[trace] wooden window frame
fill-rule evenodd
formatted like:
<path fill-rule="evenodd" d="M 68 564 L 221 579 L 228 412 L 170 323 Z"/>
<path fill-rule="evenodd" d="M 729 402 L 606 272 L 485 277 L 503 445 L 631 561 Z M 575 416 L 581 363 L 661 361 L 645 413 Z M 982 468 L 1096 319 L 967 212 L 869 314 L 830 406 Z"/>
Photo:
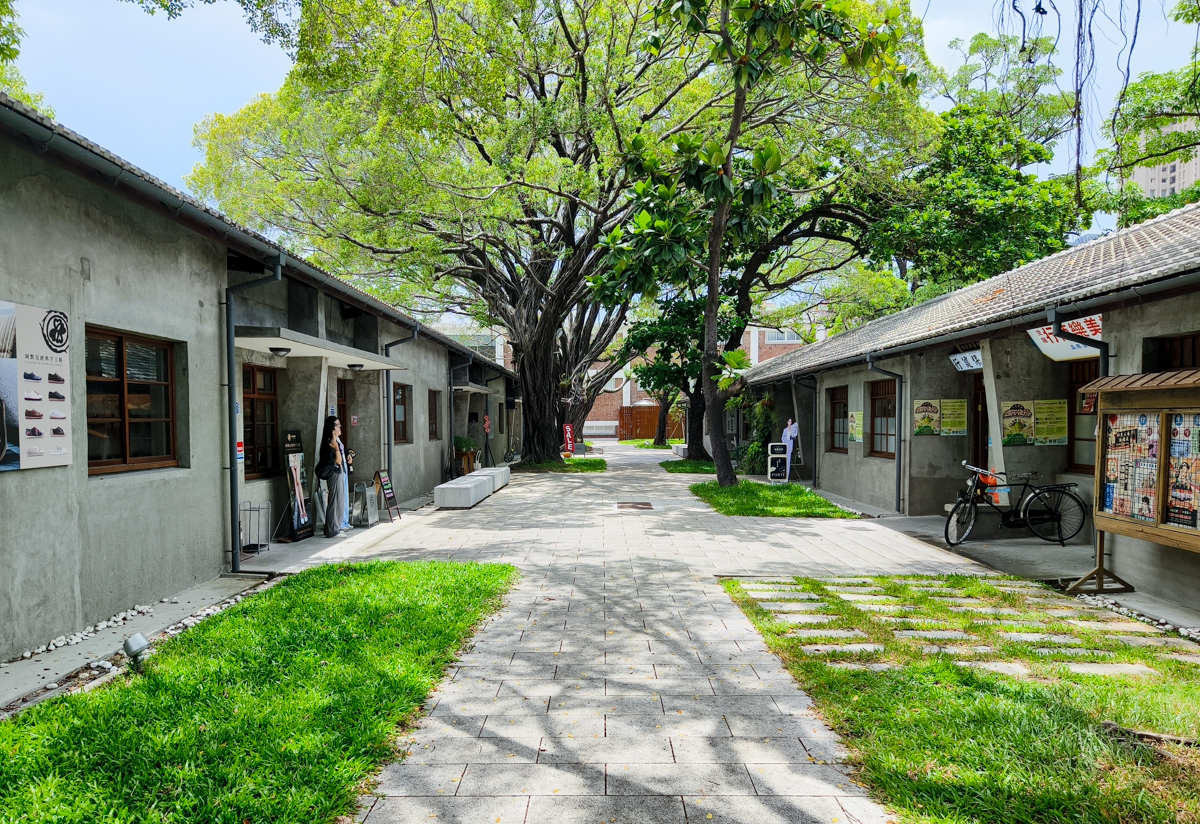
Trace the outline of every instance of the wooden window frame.
<path fill-rule="evenodd" d="M 442 440 L 441 431 L 441 418 L 440 414 L 441 398 L 441 392 L 433 389 L 428 389 L 428 396 L 429 441 L 438 441 Z"/>
<path fill-rule="evenodd" d="M 842 385 L 826 389 L 828 420 L 829 418 L 828 433 L 829 438 L 827 452 L 847 454 L 849 441 L 848 418 L 849 407 L 848 398 L 848 385 Z M 842 432 L 838 433 L 835 423 L 840 420 L 843 424 Z M 837 445 L 839 433 L 845 443 L 841 446 Z"/>
<path fill-rule="evenodd" d="M 868 456 L 895 460 L 895 450 L 887 451 L 876 449 L 876 437 L 893 437 L 898 440 L 901 434 L 899 427 L 899 409 L 897 403 L 895 378 L 885 380 L 869 382 L 869 406 L 866 414 L 869 425 L 869 447 Z M 877 416 L 875 412 L 877 402 L 887 403 L 890 399 L 893 413 L 891 418 L 896 421 L 894 435 L 890 436 L 887 432 L 879 433 L 875 432 L 875 423 Z"/>
<path fill-rule="evenodd" d="M 1068 459 L 1067 472 L 1090 474 L 1095 473 L 1095 465 L 1077 464 L 1075 460 L 1076 428 L 1076 418 L 1083 415 L 1078 409 L 1082 401 L 1082 397 L 1078 390 L 1099 377 L 1099 358 L 1091 358 L 1068 362 L 1069 377 L 1068 424 Z M 1095 417 L 1099 421 L 1098 410 L 1088 417 Z M 1097 455 L 1099 450 L 1097 443 Z"/>
<path fill-rule="evenodd" d="M 88 426 L 93 421 L 109 423 L 120 420 L 123 432 L 123 458 L 98 461 L 88 460 L 88 476 L 104 475 L 152 469 L 178 467 L 176 380 L 174 364 L 174 346 L 171 342 L 102 328 L 85 326 L 85 401 L 84 416 Z M 131 343 L 146 345 L 166 349 L 168 381 L 135 381 L 139 383 L 166 386 L 169 408 L 168 418 L 136 419 L 137 423 L 169 422 L 170 455 L 141 458 L 130 457 L 128 397 L 127 347 Z M 119 378 L 94 377 L 86 374 L 86 339 L 101 339 L 113 341 L 117 344 Z M 90 418 L 87 408 L 87 386 L 88 382 L 110 382 L 118 385 L 120 418 Z"/>
<path fill-rule="evenodd" d="M 242 430 L 245 461 L 245 478 L 249 480 L 276 476 L 282 473 L 281 448 L 279 442 L 279 424 L 278 369 L 250 364 L 242 364 L 243 379 L 242 394 Z M 259 401 L 269 402 L 275 405 L 274 437 L 271 446 L 275 447 L 275 466 L 263 469 L 257 466 L 257 424 L 253 410 Z M 256 375 L 260 372 L 268 372 L 272 374 L 272 384 L 275 390 L 271 393 L 258 393 Z M 246 438 L 245 432 L 248 427 L 255 438 L 253 442 Z M 248 392 L 245 378 L 248 369 L 251 377 L 250 388 Z"/>
<path fill-rule="evenodd" d="M 413 443 L 412 413 L 412 398 L 413 388 L 411 384 L 393 383 L 392 394 L 392 419 L 393 429 L 392 436 L 394 445 L 407 444 Z M 400 405 L 397 401 L 397 393 L 403 389 L 403 405 L 405 412 L 403 422 L 396 416 L 396 410 Z M 404 426 L 403 437 L 399 436 L 399 426 Z"/>

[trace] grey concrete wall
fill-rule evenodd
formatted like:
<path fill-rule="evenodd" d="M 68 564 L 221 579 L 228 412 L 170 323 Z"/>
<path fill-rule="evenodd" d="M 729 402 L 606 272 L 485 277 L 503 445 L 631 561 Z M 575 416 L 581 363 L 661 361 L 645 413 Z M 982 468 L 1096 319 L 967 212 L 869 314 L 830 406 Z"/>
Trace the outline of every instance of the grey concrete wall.
<path fill-rule="evenodd" d="M 954 503 L 968 476 L 961 463 L 971 457 L 970 417 L 968 413 L 968 434 L 964 436 L 926 435 L 910 437 L 911 448 L 907 461 L 909 471 L 907 512 L 911 515 L 945 515 L 945 504 Z M 906 411 L 910 432 L 912 428 L 912 412 L 916 400 L 967 399 L 969 408 L 974 375 L 957 371 L 949 357 L 952 347 L 933 349 L 907 357 L 909 380 L 906 387 Z"/>
<path fill-rule="evenodd" d="M 223 567 L 227 528 L 225 480 L 224 359 L 220 300 L 225 286 L 225 249 L 170 222 L 165 216 L 133 204 L 103 186 L 54 167 L 23 144 L 0 135 L 0 299 L 66 311 L 72 322 L 71 390 L 74 464 L 63 467 L 0 473 L 0 661 L 137 604 L 150 602 L 217 575 Z M 84 329 L 88 324 L 176 342 L 178 446 L 183 467 L 88 477 Z M 90 280 L 83 277 L 82 257 L 89 261 Z"/>
<path fill-rule="evenodd" d="M 393 466 L 392 479 L 398 500 L 403 501 L 426 494 L 442 482 L 444 469 L 448 464 L 447 451 L 449 447 L 448 352 L 443 346 L 421 335 L 416 340 L 393 348 L 392 356 L 406 365 L 407 369 L 393 371 L 393 382 L 410 385 L 413 389 L 410 410 L 412 429 L 412 443 L 393 444 Z M 440 391 L 440 440 L 429 440 L 429 390 Z M 380 345 L 409 336 L 411 331 L 389 321 L 381 321 L 379 325 Z M 384 416 L 381 428 L 387 428 L 387 438 L 392 439 L 390 408 L 382 410 Z M 386 463 L 386 452 L 381 463 Z"/>
<path fill-rule="evenodd" d="M 990 342 L 990 355 L 998 403 L 1020 400 L 1059 399 L 1068 398 L 1069 388 L 1068 363 L 1054 361 L 1042 354 L 1027 333 L 1023 331 L 1006 336 L 993 338 Z M 1041 484 L 1050 483 L 1057 474 L 1064 471 L 1068 463 L 1068 446 L 1028 446 L 1003 446 L 1003 470 L 1009 473 L 1040 472 Z M 999 445 L 999 432 L 992 432 L 992 451 Z M 999 409 L 999 405 L 992 405 L 992 409 Z"/>

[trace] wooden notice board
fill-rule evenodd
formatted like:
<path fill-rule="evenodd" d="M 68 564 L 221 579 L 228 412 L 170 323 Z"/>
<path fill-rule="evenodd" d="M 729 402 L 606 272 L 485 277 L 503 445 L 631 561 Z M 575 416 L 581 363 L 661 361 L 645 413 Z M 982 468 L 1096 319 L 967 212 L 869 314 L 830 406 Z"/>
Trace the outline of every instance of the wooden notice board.
<path fill-rule="evenodd" d="M 393 522 L 392 514 L 393 508 L 396 513 L 396 518 L 401 518 L 400 510 L 388 472 L 384 470 L 378 470 L 375 475 L 374 482 L 381 500 L 384 505 L 389 517 L 389 522 Z"/>

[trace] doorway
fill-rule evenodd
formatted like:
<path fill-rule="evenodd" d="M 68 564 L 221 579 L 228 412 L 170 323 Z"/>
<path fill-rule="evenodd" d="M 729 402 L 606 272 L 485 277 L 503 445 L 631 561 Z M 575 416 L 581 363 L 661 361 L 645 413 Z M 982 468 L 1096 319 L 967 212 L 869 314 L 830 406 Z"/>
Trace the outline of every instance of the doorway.
<path fill-rule="evenodd" d="M 971 461 L 974 466 L 988 469 L 988 449 L 989 431 L 986 395 L 982 373 L 974 373 L 973 378 L 973 386 L 971 403 L 972 457 Z"/>
<path fill-rule="evenodd" d="M 342 423 L 343 432 L 348 435 L 350 423 L 347 413 L 347 397 L 348 381 L 345 379 L 337 379 L 336 384 L 336 415 Z"/>

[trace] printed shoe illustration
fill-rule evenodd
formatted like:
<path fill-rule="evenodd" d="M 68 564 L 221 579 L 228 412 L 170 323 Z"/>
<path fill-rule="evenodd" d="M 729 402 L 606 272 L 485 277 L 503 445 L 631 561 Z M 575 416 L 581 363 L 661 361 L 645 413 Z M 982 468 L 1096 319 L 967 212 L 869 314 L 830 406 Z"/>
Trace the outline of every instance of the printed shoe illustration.
<path fill-rule="evenodd" d="M 40 382 L 42 379 L 42 377 L 32 372 L 23 372 L 23 380 L 30 382 Z"/>
<path fill-rule="evenodd" d="M 67 454 L 67 449 L 63 448 L 65 447 L 58 446 L 51 451 L 51 455 L 63 455 Z"/>
<path fill-rule="evenodd" d="M 51 437 L 65 437 L 65 430 L 61 427 L 53 427 L 51 433 Z"/>
<path fill-rule="evenodd" d="M 39 428 L 33 427 L 25 430 L 26 437 L 39 438 L 44 436 L 44 434 Z"/>
<path fill-rule="evenodd" d="M 43 396 L 39 393 L 35 391 L 30 390 L 25 392 L 24 399 L 30 401 L 43 401 Z"/>
<path fill-rule="evenodd" d="M 61 393 L 54 391 L 50 391 L 48 394 L 48 399 L 51 401 L 65 401 L 65 396 Z"/>
<path fill-rule="evenodd" d="M 31 447 L 26 450 L 26 455 L 30 457 L 41 457 L 45 454 L 43 450 L 39 448 L 35 447 Z"/>
<path fill-rule="evenodd" d="M 65 413 L 59 410 L 55 410 L 50 413 L 49 418 L 56 420 L 65 420 L 67 416 Z"/>
<path fill-rule="evenodd" d="M 48 382 L 52 384 L 61 384 L 65 383 L 64 378 L 56 373 L 50 373 L 48 377 Z"/>
<path fill-rule="evenodd" d="M 23 416 L 27 419 L 43 419 L 43 414 L 36 410 L 30 409 L 26 409 Z"/>

